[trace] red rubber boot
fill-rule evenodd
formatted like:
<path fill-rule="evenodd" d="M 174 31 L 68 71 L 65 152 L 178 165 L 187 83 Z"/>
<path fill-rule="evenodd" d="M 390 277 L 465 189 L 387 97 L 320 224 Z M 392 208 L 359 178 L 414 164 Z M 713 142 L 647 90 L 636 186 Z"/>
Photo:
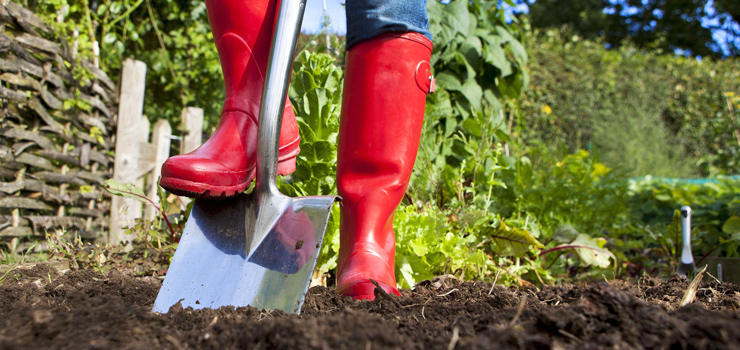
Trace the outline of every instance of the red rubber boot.
<path fill-rule="evenodd" d="M 244 191 L 255 177 L 258 115 L 278 3 L 278 0 L 205 0 L 213 34 L 219 54 L 225 82 L 225 100 L 220 122 L 214 134 L 200 147 L 191 153 L 172 157 L 163 164 L 160 186 L 175 194 L 196 198 L 220 199 L 236 195 Z M 278 174 L 286 175 L 295 171 L 295 158 L 300 151 L 298 128 L 292 106 L 287 98 L 282 124 L 279 153 Z"/>
<path fill-rule="evenodd" d="M 421 34 L 391 32 L 359 43 L 348 51 L 340 122 L 337 177 L 339 194 L 343 199 L 341 203 L 340 248 L 337 273 L 337 293 L 360 299 L 374 300 L 374 286 L 369 279 L 378 283 L 387 293 L 399 295 L 394 273 L 395 249 L 395 238 L 392 226 L 394 212 L 405 194 L 417 153 L 422 127 L 426 95 L 432 88 L 433 83 L 429 63 L 432 47 L 432 42 Z"/>

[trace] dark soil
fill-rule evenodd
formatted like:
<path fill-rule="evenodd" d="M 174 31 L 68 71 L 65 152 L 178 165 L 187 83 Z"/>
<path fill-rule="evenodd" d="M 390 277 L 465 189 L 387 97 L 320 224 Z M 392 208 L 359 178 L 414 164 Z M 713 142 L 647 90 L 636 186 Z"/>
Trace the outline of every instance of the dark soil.
<path fill-rule="evenodd" d="M 478 282 L 460 282 L 451 278 L 428 281 L 391 299 L 379 298 L 373 303 L 339 296 L 331 288 L 315 287 L 309 290 L 301 315 L 287 315 L 277 311 L 262 311 L 251 307 L 192 310 L 175 306 L 166 315 L 156 314 L 150 310 L 162 281 L 153 277 L 134 277 L 116 272 L 105 275 L 89 270 L 73 271 L 60 275 L 42 264 L 34 268 L 9 274 L 0 286 L 0 349 L 105 349 L 116 348 L 139 349 L 353 349 L 526 349 L 530 348 L 579 349 L 740 349 L 740 284 L 703 283 L 698 290 L 695 302 L 684 307 L 677 307 L 689 283 L 676 278 L 668 281 L 644 279 L 635 285 L 623 282 L 597 283 L 581 286 L 561 285 L 536 289 L 519 290 Z"/>

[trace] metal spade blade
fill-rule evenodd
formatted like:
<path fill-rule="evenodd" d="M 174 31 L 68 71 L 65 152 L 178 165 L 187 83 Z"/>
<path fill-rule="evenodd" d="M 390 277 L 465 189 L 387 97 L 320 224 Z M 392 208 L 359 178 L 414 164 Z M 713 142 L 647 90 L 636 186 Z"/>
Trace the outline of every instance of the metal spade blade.
<path fill-rule="evenodd" d="M 245 222 L 247 213 L 253 212 L 254 193 L 223 201 L 196 201 L 173 259 L 153 308 L 155 312 L 166 313 L 172 305 L 181 302 L 182 307 L 205 308 L 217 308 L 223 306 L 253 306 L 258 308 L 279 309 L 289 313 L 299 313 L 316 263 L 334 197 L 307 197 L 294 199 L 250 256 L 246 247 Z"/>
<path fill-rule="evenodd" d="M 196 201 L 162 287 L 153 307 L 154 312 L 165 313 L 179 301 L 183 307 L 204 308 L 217 308 L 223 306 L 253 306 L 258 308 L 279 309 L 289 313 L 299 313 L 308 287 L 325 232 L 332 205 L 339 197 L 333 196 L 291 198 L 279 193 L 276 182 L 280 128 L 296 41 L 306 0 L 282 0 L 280 6 L 270 54 L 261 104 L 258 133 L 257 185 L 253 192 L 223 201 Z"/>

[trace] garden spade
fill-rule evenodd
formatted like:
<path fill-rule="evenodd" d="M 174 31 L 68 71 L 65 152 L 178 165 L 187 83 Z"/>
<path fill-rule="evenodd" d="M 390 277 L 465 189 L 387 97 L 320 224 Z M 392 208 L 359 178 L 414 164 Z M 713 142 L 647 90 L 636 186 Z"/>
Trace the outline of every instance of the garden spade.
<path fill-rule="evenodd" d="M 682 237 L 682 241 L 683 247 L 680 261 L 676 272 L 681 276 L 688 278 L 696 272 L 696 267 L 693 258 L 691 247 L 691 208 L 688 206 L 683 206 L 681 209 Z"/>
<path fill-rule="evenodd" d="M 280 194 L 276 182 L 280 126 L 296 44 L 306 0 L 282 0 L 278 12 L 261 104 L 258 132 L 257 184 L 252 192 L 222 201 L 196 200 L 183 234 L 153 308 L 155 312 L 165 313 L 179 301 L 182 306 L 196 309 L 251 305 L 260 309 L 279 309 L 289 313 L 299 313 L 308 287 L 325 232 L 331 208 L 338 196 L 321 196 L 293 198 Z"/>

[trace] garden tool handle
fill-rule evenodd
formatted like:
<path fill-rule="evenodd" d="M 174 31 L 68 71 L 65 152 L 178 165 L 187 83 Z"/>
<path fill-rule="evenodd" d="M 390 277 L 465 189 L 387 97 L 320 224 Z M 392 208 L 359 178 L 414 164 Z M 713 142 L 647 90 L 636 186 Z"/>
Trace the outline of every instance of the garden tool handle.
<path fill-rule="evenodd" d="M 280 133 L 294 55 L 305 7 L 306 0 L 282 0 L 279 7 L 269 57 L 260 108 L 258 129 L 257 184 L 256 190 L 263 194 L 270 193 L 275 194 L 279 193 L 276 182 Z"/>
<path fill-rule="evenodd" d="M 693 256 L 691 250 L 691 208 L 688 206 L 683 206 L 681 209 L 682 235 L 682 244 L 683 248 L 681 258 L 681 262 L 685 264 L 693 264 Z"/>

